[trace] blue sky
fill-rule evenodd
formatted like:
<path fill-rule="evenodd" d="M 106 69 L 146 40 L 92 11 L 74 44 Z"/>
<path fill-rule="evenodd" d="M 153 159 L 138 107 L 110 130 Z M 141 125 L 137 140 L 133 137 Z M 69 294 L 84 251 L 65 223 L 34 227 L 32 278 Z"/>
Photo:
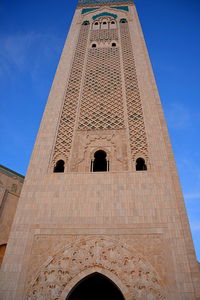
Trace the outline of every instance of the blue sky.
<path fill-rule="evenodd" d="M 1 97 L 0 106 L 0 163 L 20 173 L 25 175 L 39 125 L 51 85 L 77 1 L 70 0 L 0 0 L 0 93 Z M 135 0 L 152 63 L 165 114 L 182 186 L 198 259 L 200 262 L 200 140 L 199 136 L 200 128 L 200 0 Z"/>

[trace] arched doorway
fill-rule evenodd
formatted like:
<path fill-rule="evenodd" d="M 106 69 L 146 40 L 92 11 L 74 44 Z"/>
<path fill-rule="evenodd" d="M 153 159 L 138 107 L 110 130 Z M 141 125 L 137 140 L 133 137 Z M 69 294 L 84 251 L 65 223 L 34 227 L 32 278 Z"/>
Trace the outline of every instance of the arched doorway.
<path fill-rule="evenodd" d="M 125 300 L 120 290 L 119 289 L 110 279 L 103 275 L 97 272 L 87 276 L 77 283 L 75 286 L 71 291 L 66 299 L 67 300 L 112 300 L 110 299 L 117 300 Z"/>

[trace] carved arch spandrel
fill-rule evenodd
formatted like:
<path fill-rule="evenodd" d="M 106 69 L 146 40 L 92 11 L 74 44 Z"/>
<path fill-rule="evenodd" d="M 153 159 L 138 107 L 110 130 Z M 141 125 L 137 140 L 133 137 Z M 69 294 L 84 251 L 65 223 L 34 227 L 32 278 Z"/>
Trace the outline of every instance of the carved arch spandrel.
<path fill-rule="evenodd" d="M 106 133 L 102 132 L 94 134 L 86 133 L 79 133 L 76 138 L 74 155 L 72 159 L 72 171 L 78 171 L 76 170 L 82 171 L 81 164 L 85 163 L 88 167 L 88 172 L 90 169 L 90 162 L 93 157 L 94 152 L 100 149 L 104 150 L 109 156 L 110 166 L 114 163 L 115 165 L 115 170 L 110 169 L 110 171 L 127 171 L 128 167 L 127 154 L 127 150 L 125 140 L 125 133 L 123 130 L 117 132 L 111 131 Z M 117 170 L 116 168 L 117 165 Z"/>
<path fill-rule="evenodd" d="M 80 238 L 70 246 L 64 249 L 59 252 L 41 268 L 36 277 L 30 285 L 27 293 L 26 300 L 44 300 L 48 299 L 53 300 L 64 300 L 63 292 L 68 291 L 75 281 L 75 278 L 80 278 L 81 274 L 86 274 L 85 276 L 93 272 L 94 269 L 99 270 L 120 286 L 126 291 L 124 296 L 126 300 L 143 300 L 154 299 L 156 300 L 165 299 L 165 288 L 163 283 L 154 269 L 144 258 L 133 249 L 129 249 L 123 244 L 119 242 L 108 238 L 95 236 L 86 238 L 87 237 Z"/>

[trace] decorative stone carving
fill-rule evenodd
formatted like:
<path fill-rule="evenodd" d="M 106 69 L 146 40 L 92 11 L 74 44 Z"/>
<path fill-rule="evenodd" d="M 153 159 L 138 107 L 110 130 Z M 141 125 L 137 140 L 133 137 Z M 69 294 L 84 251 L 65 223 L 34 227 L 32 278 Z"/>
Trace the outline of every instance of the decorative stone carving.
<path fill-rule="evenodd" d="M 72 166 L 71 171 L 90 171 L 90 162 L 93 157 L 94 152 L 98 150 L 103 150 L 107 153 L 107 157 L 110 161 L 111 171 L 124 171 L 128 169 L 127 162 L 127 146 L 125 141 L 126 135 L 125 130 L 118 130 L 117 132 L 113 130 L 103 130 L 99 131 L 95 131 L 91 133 L 90 131 L 78 132 L 75 142 L 74 150 L 74 154 L 72 158 Z M 81 163 L 85 165 L 85 168 L 81 167 Z"/>
<path fill-rule="evenodd" d="M 57 134 L 54 151 L 52 164 L 55 165 L 56 161 L 62 158 L 66 163 L 68 160 L 71 149 L 74 128 L 77 108 L 80 90 L 80 86 L 82 77 L 83 67 L 85 56 L 88 36 L 89 30 L 89 26 L 85 26 L 81 26 L 81 27 L 76 49 L 75 50 L 74 58 L 71 69 L 70 75 L 66 92 L 65 98 Z"/>
<path fill-rule="evenodd" d="M 82 237 L 75 242 L 70 246 L 62 250 L 53 256 L 41 269 L 35 279 L 31 284 L 27 292 L 26 300 L 44 300 L 48 299 L 53 300 L 60 300 L 62 299 L 61 295 L 70 283 L 78 274 L 93 268 L 98 267 L 108 272 L 119 279 L 128 290 L 128 296 L 125 298 L 129 300 L 160 299 L 165 299 L 165 289 L 163 284 L 157 273 L 149 263 L 133 249 L 129 249 L 123 244 L 105 237 Z"/>
<path fill-rule="evenodd" d="M 147 161 L 148 157 L 148 148 L 147 141 L 146 132 L 143 114 L 142 105 L 138 83 L 134 57 L 128 23 L 120 23 L 120 29 L 122 50 L 123 62 L 125 81 L 126 99 L 127 103 L 128 119 L 129 128 L 130 144 L 132 155 L 133 162 L 138 154 L 138 153 L 142 153 L 142 157 L 144 157 Z"/>
<path fill-rule="evenodd" d="M 78 130 L 98 130 L 121 129 L 125 128 L 124 121 L 124 113 L 122 89 L 121 69 L 120 60 L 120 51 L 119 47 L 111 47 L 111 41 L 116 41 L 118 38 L 118 33 L 116 29 L 101 29 L 96 31 L 91 30 L 90 37 L 90 41 L 94 42 L 101 47 L 93 48 L 88 49 L 84 83 L 81 102 Z"/>

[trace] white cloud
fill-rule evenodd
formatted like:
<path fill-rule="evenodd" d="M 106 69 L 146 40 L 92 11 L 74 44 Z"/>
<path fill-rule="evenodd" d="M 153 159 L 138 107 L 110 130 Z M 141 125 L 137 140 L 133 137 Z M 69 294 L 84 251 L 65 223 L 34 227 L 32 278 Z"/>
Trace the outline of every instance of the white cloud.
<path fill-rule="evenodd" d="M 22 66 L 25 62 L 26 55 L 30 47 L 38 38 L 37 34 L 33 33 L 29 33 L 27 34 L 7 37 L 4 43 L 4 51 L 5 49 L 7 55 L 12 61 L 14 63 L 18 66 Z"/>

